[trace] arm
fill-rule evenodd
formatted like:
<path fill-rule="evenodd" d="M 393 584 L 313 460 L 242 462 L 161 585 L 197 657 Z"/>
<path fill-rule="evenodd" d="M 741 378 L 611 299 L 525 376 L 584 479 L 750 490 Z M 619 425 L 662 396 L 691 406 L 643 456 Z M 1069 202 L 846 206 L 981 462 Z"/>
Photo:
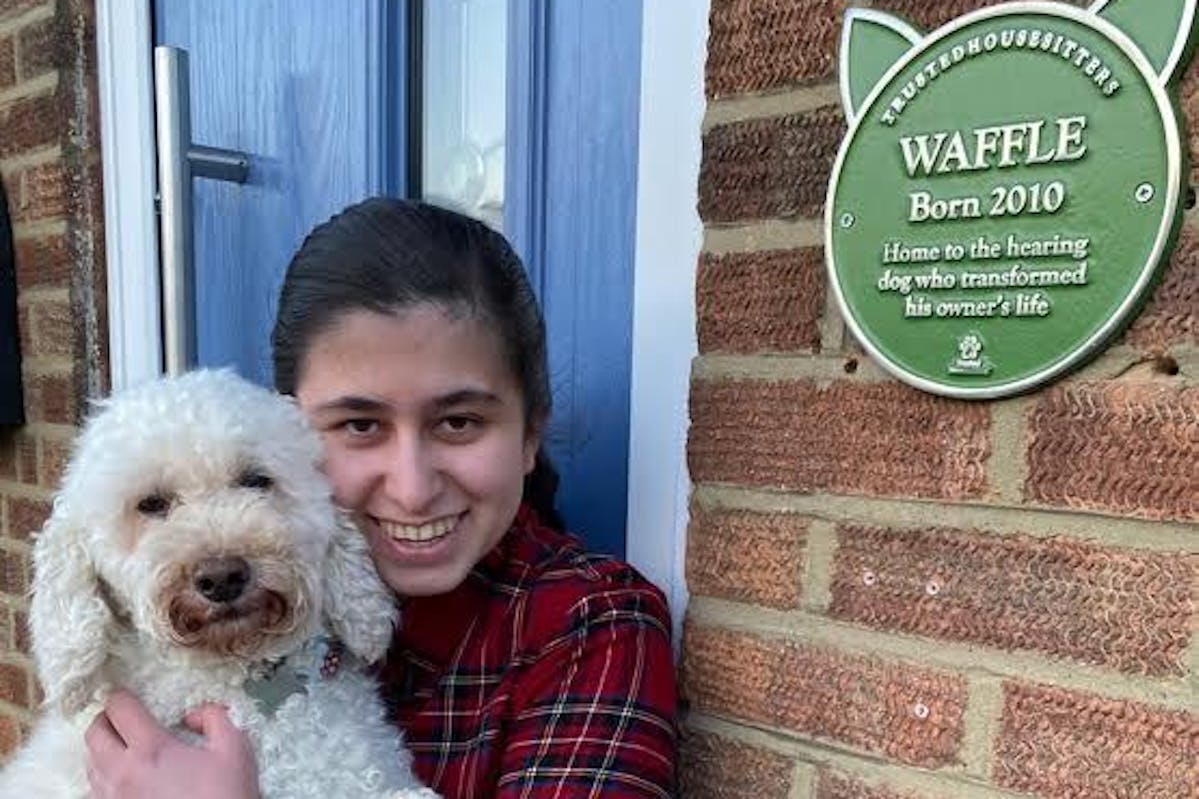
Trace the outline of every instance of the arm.
<path fill-rule="evenodd" d="M 190 744 L 180 740 L 160 725 L 134 696 L 125 691 L 113 694 L 85 734 L 88 776 L 93 799 L 136 799 L 179 795 L 182 781 L 186 780 L 189 798 L 198 799 L 258 799 L 257 771 L 253 753 L 245 735 L 232 724 L 225 709 L 215 705 L 206 705 L 188 713 L 184 720 L 187 727 L 204 737 L 197 744 Z"/>
<path fill-rule="evenodd" d="M 598 799 L 668 798 L 674 795 L 676 755 L 676 688 L 669 618 L 661 593 L 647 588 L 623 588 L 587 595 L 571 609 L 571 628 L 547 642 L 522 678 L 513 701 L 514 719 L 503 758 L 495 799 L 572 799 L 577 796 Z"/>

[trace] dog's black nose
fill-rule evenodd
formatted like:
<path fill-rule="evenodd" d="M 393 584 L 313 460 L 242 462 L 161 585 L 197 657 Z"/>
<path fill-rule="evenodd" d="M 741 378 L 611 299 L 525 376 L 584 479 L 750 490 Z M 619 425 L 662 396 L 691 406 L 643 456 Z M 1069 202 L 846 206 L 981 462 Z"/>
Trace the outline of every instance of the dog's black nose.
<path fill-rule="evenodd" d="M 234 601 L 243 594 L 251 576 L 250 565 L 241 557 L 217 557 L 204 560 L 199 564 L 194 579 L 194 585 L 197 591 L 208 600 L 215 603 L 226 603 Z"/>

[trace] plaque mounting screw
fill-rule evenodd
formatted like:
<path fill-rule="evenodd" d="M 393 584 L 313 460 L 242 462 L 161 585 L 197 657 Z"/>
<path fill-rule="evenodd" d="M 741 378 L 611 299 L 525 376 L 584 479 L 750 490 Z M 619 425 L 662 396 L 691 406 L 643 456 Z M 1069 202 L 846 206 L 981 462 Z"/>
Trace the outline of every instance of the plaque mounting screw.
<path fill-rule="evenodd" d="M 1148 183 L 1142 183 L 1136 188 L 1134 196 L 1137 201 L 1142 204 L 1147 203 L 1153 199 L 1155 192 L 1154 187 Z"/>
<path fill-rule="evenodd" d="M 844 228 L 850 228 L 855 224 L 856 218 L 852 213 L 846 212 L 840 218 L 840 225 Z"/>

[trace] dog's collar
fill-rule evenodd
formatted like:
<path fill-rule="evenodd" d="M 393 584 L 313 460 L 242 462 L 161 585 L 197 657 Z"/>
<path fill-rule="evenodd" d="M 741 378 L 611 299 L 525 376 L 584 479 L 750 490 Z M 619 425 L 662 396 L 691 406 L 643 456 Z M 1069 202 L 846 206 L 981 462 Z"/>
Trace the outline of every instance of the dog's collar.
<path fill-rule="evenodd" d="M 264 662 L 244 685 L 245 691 L 256 703 L 263 716 L 272 717 L 289 697 L 295 694 L 307 693 L 310 685 L 333 678 L 342 666 L 347 654 L 344 644 L 335 638 L 320 636 L 310 640 L 298 650 L 290 655 L 277 660 Z"/>

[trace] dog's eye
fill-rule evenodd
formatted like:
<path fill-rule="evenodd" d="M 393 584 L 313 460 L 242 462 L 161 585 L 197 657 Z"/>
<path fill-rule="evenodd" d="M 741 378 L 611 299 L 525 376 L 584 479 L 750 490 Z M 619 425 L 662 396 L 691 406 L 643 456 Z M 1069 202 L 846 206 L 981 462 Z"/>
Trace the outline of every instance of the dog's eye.
<path fill-rule="evenodd" d="M 268 490 L 273 486 L 274 482 L 270 476 L 258 471 L 248 471 L 241 474 L 238 479 L 237 484 L 241 487 L 259 490 Z"/>
<path fill-rule="evenodd" d="M 147 496 L 140 500 L 136 507 L 140 514 L 152 516 L 165 516 L 170 509 L 171 505 L 171 500 L 167 495 L 155 493 Z"/>

